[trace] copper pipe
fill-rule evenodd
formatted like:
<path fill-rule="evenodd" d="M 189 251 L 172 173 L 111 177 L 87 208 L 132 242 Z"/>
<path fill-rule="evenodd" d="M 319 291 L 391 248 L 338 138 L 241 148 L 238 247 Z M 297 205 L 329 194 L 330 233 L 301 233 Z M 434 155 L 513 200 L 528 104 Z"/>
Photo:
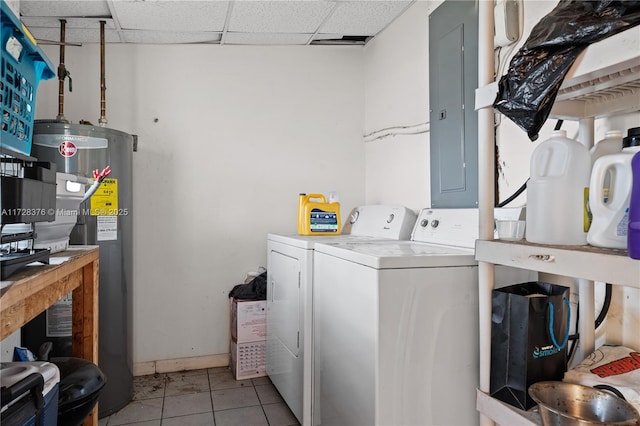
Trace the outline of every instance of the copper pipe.
<path fill-rule="evenodd" d="M 64 120 L 64 81 L 67 75 L 65 64 L 65 48 L 66 26 L 66 20 L 62 19 L 60 21 L 61 25 L 60 30 L 60 63 L 58 67 L 59 90 L 58 99 L 58 111 L 57 120 Z"/>
<path fill-rule="evenodd" d="M 101 113 L 99 121 L 100 126 L 106 126 L 107 122 L 106 115 L 106 95 L 105 72 L 105 27 L 106 21 L 100 21 L 100 58 L 101 62 L 100 67 L 101 74 L 100 79 L 100 84 L 101 94 L 100 105 Z"/>

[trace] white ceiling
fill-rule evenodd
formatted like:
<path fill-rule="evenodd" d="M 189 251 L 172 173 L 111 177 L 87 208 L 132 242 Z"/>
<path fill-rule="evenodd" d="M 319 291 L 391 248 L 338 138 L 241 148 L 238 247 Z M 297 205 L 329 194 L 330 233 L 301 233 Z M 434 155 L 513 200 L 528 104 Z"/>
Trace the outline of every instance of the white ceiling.
<path fill-rule="evenodd" d="M 414 0 L 235 0 L 229 1 L 209 0 L 19 0 L 21 19 L 40 43 L 60 41 L 61 18 L 66 20 L 65 39 L 67 43 L 98 43 L 100 38 L 100 20 L 105 21 L 105 43 L 139 43 L 160 44 L 195 43 L 244 45 L 364 44 L 381 31 L 408 8 Z"/>

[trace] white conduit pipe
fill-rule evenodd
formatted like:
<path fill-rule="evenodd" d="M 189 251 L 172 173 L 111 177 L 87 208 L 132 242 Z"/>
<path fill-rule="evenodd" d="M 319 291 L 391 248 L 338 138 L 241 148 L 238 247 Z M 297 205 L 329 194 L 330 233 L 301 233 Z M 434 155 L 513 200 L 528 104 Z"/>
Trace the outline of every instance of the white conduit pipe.
<path fill-rule="evenodd" d="M 364 135 L 364 139 L 365 143 L 386 138 L 386 137 L 400 135 L 409 135 L 427 133 L 430 131 L 430 122 L 407 126 L 403 126 L 391 127 L 375 131 L 368 134 Z"/>

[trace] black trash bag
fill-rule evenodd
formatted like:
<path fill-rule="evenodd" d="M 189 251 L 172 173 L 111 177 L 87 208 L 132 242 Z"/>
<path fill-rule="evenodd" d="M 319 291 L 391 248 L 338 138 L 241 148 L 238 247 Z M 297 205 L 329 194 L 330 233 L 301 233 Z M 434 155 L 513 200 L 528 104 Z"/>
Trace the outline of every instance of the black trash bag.
<path fill-rule="evenodd" d="M 507 72 L 499 81 L 498 94 L 493 106 L 524 130 L 532 141 L 536 141 L 540 129 L 548 117 L 560 87 L 567 73 L 580 53 L 591 44 L 640 24 L 640 1 L 602 1 L 561 0 L 556 7 L 536 24 L 524 45 L 512 59 Z"/>
<path fill-rule="evenodd" d="M 228 295 L 229 298 L 235 298 L 245 300 L 266 300 L 267 276 L 267 270 L 261 274 L 257 276 L 248 283 L 235 285 Z"/>

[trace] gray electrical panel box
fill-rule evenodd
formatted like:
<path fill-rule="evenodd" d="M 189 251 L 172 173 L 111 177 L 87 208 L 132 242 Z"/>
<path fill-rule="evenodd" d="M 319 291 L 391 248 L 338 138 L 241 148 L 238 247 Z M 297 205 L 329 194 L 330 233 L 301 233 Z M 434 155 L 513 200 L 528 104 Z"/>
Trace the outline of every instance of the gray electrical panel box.
<path fill-rule="evenodd" d="M 429 21 L 430 161 L 431 191 L 431 208 L 455 208 L 478 207 L 478 173 L 477 114 L 474 108 L 475 91 L 477 87 L 478 53 L 478 1 L 465 1 L 447 0 L 431 13 Z"/>

